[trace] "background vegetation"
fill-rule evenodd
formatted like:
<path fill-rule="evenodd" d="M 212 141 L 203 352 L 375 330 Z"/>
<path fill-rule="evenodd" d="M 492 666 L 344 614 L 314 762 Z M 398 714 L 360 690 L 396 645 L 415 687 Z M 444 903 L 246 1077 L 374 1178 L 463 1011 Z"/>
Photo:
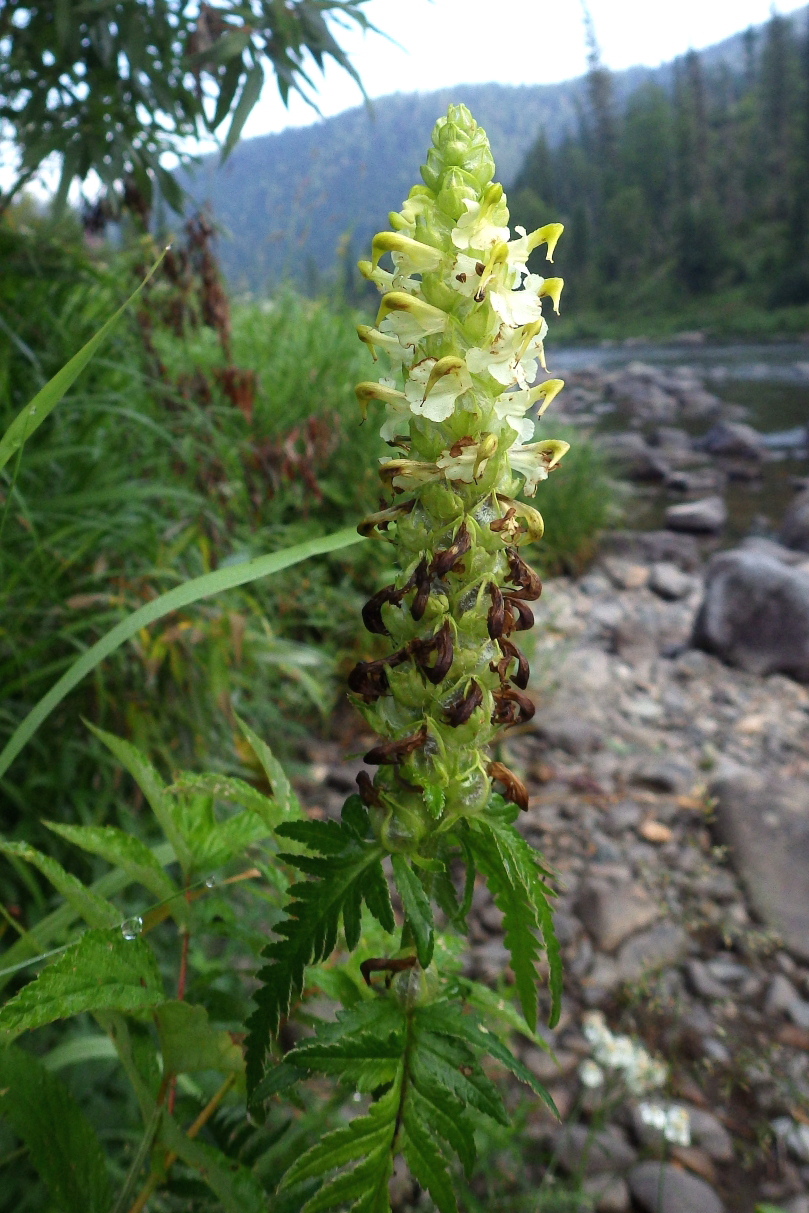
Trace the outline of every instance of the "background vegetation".
<path fill-rule="evenodd" d="M 587 90 L 577 121 L 559 142 L 551 128 L 541 132 L 527 156 L 510 195 L 513 216 L 531 228 L 551 215 L 566 222 L 566 236 L 557 263 L 570 284 L 565 312 L 575 314 L 566 335 L 625 332 L 627 316 L 664 331 L 706 323 L 713 331 L 766 333 L 809 328 L 809 26 L 774 13 L 765 28 L 745 33 L 741 63 L 692 53 L 674 62 L 669 82 L 651 77 L 620 99 L 592 41 Z"/>

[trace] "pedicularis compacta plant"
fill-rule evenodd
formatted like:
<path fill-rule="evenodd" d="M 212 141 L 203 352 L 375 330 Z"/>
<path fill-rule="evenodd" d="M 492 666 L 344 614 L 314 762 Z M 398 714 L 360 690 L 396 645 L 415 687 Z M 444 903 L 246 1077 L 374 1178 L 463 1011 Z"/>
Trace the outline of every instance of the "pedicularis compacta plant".
<path fill-rule="evenodd" d="M 477 1011 L 469 983 L 436 969 L 434 906 L 451 928 L 463 932 L 476 876 L 482 873 L 500 910 L 527 1032 L 534 1032 L 537 1015 L 537 964 L 544 947 L 550 975 L 550 1023 L 558 1019 L 561 988 L 560 965 L 543 862 L 514 827 L 518 809 L 528 807 L 525 786 L 487 749 L 500 730 L 530 720 L 529 670 L 514 637 L 534 624 L 529 603 L 540 596 L 540 580 L 521 555 L 521 545 L 542 538 L 542 516 L 517 494 L 532 496 L 569 447 L 562 441 L 534 439 L 535 420 L 564 385 L 553 378 L 531 387 L 543 360 L 544 298 L 557 308 L 563 281 L 527 273 L 530 251 L 545 245 L 549 260 L 563 228 L 555 223 L 511 240 L 508 211 L 485 134 L 462 105 L 437 122 L 422 178 L 359 268 L 383 293 L 376 327 L 360 326 L 359 337 L 390 366 L 387 374 L 356 388 L 363 411 L 385 404 L 382 434 L 395 452 L 380 465 L 391 503 L 361 524 L 361 532 L 393 543 L 400 571 L 396 580 L 373 596 L 362 613 L 369 632 L 387 639 L 387 655 L 357 664 L 349 679 L 352 700 L 381 739 L 364 757 L 377 774 L 359 776 L 359 794 L 348 797 L 340 821 L 289 822 L 277 831 L 296 845 L 284 858 L 307 877 L 291 887 L 286 915 L 268 948 L 248 1043 L 248 1073 L 256 1103 L 311 1075 L 330 1075 L 370 1098 L 366 1111 L 327 1135 L 292 1165 L 281 1186 L 307 1193 L 306 1213 L 346 1206 L 359 1210 L 388 1210 L 388 1182 L 398 1153 L 444 1213 L 456 1208 L 447 1160 L 455 1151 L 467 1169 L 474 1163 L 473 1126 L 480 1112 L 505 1123 L 500 1092 L 480 1065 L 488 1053 L 547 1099 L 547 1094 Z M 345 949 L 352 951 L 360 941 L 363 903 L 386 933 L 396 930 L 385 864 L 389 863 L 404 915 L 397 946 L 362 963 L 366 992 L 278 1061 L 271 1043 L 305 985 L 307 966 L 325 960 L 338 946 L 341 919 Z"/>

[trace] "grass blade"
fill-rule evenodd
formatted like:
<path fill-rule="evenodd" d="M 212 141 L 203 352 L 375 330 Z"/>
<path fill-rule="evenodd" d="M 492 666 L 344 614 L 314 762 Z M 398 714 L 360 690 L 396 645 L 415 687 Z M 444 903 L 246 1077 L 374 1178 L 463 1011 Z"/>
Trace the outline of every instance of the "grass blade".
<path fill-rule="evenodd" d="M 12 762 L 51 713 L 71 690 L 106 658 L 143 628 L 170 613 L 203 599 L 281 571 L 311 557 L 337 551 L 360 542 L 361 538 L 354 528 L 346 528 L 328 536 L 312 540 L 234 565 L 230 565 L 186 582 L 146 604 L 124 619 L 76 660 L 65 673 L 28 714 L 15 731 L 0 754 L 0 778 L 4 775 Z"/>
<path fill-rule="evenodd" d="M 25 443 L 59 403 L 82 371 L 88 364 L 107 335 L 130 304 L 135 300 L 161 263 L 165 254 L 165 249 L 143 281 L 126 301 L 90 340 L 57 372 L 19 413 L 0 439 L 0 470 L 4 467 L 10 458 L 21 449 Z"/>

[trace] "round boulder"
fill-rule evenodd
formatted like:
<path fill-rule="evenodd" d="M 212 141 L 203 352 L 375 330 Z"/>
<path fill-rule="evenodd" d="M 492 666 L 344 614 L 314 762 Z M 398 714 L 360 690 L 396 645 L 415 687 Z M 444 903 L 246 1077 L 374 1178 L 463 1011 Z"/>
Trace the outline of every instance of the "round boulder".
<path fill-rule="evenodd" d="M 758 675 L 780 672 L 809 683 L 809 574 L 754 551 L 733 550 L 714 555 L 707 568 L 704 597 L 695 621 L 692 638 L 694 646 L 716 655 L 731 664 Z"/>

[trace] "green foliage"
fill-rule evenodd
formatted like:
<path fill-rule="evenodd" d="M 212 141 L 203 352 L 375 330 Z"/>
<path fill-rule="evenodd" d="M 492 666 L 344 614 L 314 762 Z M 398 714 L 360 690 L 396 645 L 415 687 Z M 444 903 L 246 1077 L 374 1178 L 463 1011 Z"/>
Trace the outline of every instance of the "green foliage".
<path fill-rule="evenodd" d="M 414 936 L 419 963 L 424 968 L 428 967 L 432 959 L 434 944 L 434 928 L 431 904 L 418 874 L 403 855 L 394 854 L 391 859 L 394 877 L 402 902 L 409 926 Z"/>
<path fill-rule="evenodd" d="M 282 1190 L 319 1177 L 325 1182 L 304 1206 L 305 1213 L 316 1213 L 350 1203 L 354 1209 L 389 1210 L 387 1187 L 395 1153 L 402 1150 L 415 1177 L 430 1193 L 441 1213 L 454 1213 L 457 1207 L 447 1161 L 452 1152 L 457 1153 L 469 1173 L 475 1161 L 475 1112 L 505 1124 L 506 1116 L 498 1090 L 479 1066 L 488 1053 L 543 1097 L 548 1097 L 539 1083 L 499 1040 L 483 1028 L 477 1017 L 442 999 L 419 1005 L 418 983 L 405 974 L 394 995 L 381 995 L 339 1015 L 336 1024 L 321 1026 L 313 1039 L 298 1045 L 283 1062 L 305 1074 L 328 1074 L 363 1092 L 378 1092 L 367 1114 L 326 1136 L 293 1164 L 282 1179 Z"/>
<path fill-rule="evenodd" d="M 148 5 L 144 0 L 119 0 L 101 5 L 79 6 L 62 0 L 52 3 L 9 3 L 4 7 L 0 59 L 0 116 L 18 147 L 21 161 L 12 193 L 29 179 L 49 155 L 56 153 L 63 162 L 57 201 L 63 204 L 73 178 L 83 180 L 94 170 L 108 189 L 117 188 L 133 211 L 150 205 L 155 181 L 170 204 L 179 210 L 183 195 L 163 163 L 168 153 L 186 160 L 189 138 L 213 133 L 230 117 L 223 150 L 231 151 L 263 89 L 265 60 L 275 75 L 284 103 L 294 91 L 312 104 L 309 58 L 322 70 L 329 57 L 360 82 L 332 31 L 334 18 L 372 29 L 360 9 L 363 0 L 302 0 L 281 4 L 272 0 L 247 8 L 234 1 L 202 8 L 183 0 Z"/>
<path fill-rule="evenodd" d="M 62 1081 L 49 1072 L 35 1056 L 15 1046 L 0 1047 L 0 1116 L 22 1140 L 54 1203 L 62 1213 L 108 1213 L 111 1196 L 104 1152 L 98 1137 L 79 1105 Z"/>
<path fill-rule="evenodd" d="M 120 927 L 89 930 L 30 983 L 0 1008 L 0 1033 L 9 1041 L 22 1033 L 79 1013 L 116 1010 L 139 1016 L 161 1003 L 165 997 L 153 950 L 140 938 L 126 939 Z"/>
<path fill-rule="evenodd" d="M 610 317 L 625 327 L 626 317 L 634 317 L 644 333 L 702 325 L 723 333 L 739 331 L 739 320 L 727 311 L 742 299 L 764 324 L 766 307 L 797 308 L 809 303 L 807 223 L 809 212 L 809 79 L 804 30 L 794 19 L 774 13 L 743 67 L 739 61 L 702 58 L 694 51 L 675 61 L 667 83 L 644 80 L 619 104 L 605 68 L 594 60 L 589 77 L 588 101 L 577 128 L 567 127 L 554 142 L 543 131 L 526 156 L 513 193 L 513 218 L 521 223 L 538 215 L 561 215 L 572 238 L 558 260 L 561 272 L 572 271 L 566 310 L 576 314 L 566 327 L 570 336 L 610 331 Z M 769 322 L 801 331 L 806 316 L 785 314 Z"/>
<path fill-rule="evenodd" d="M 168 1073 L 177 1074 L 210 1069 L 225 1073 L 242 1073 L 245 1067 L 241 1050 L 233 1041 L 228 1031 L 214 1030 L 209 1023 L 205 1007 L 176 1000 L 161 1003 L 156 1010 L 155 1015 L 164 1067 Z"/>
<path fill-rule="evenodd" d="M 328 957 L 336 946 L 341 918 L 347 946 L 353 951 L 360 937 L 362 901 L 385 930 L 393 931 L 394 923 L 387 885 L 380 863 L 384 850 L 371 835 L 367 812 L 358 797 L 351 797 L 344 808 L 342 822 L 316 821 L 283 824 L 276 833 L 305 847 L 311 854 L 283 854 L 282 858 L 314 879 L 291 885 L 285 919 L 274 928 L 281 939 L 268 945 L 261 954 L 272 963 L 259 970 L 258 977 L 264 983 L 254 997 L 258 1007 L 248 1022 L 247 1060 L 249 1080 L 254 1087 L 261 1077 L 265 1055 L 272 1036 L 276 1036 L 281 1021 L 302 991 L 307 966 Z"/>

